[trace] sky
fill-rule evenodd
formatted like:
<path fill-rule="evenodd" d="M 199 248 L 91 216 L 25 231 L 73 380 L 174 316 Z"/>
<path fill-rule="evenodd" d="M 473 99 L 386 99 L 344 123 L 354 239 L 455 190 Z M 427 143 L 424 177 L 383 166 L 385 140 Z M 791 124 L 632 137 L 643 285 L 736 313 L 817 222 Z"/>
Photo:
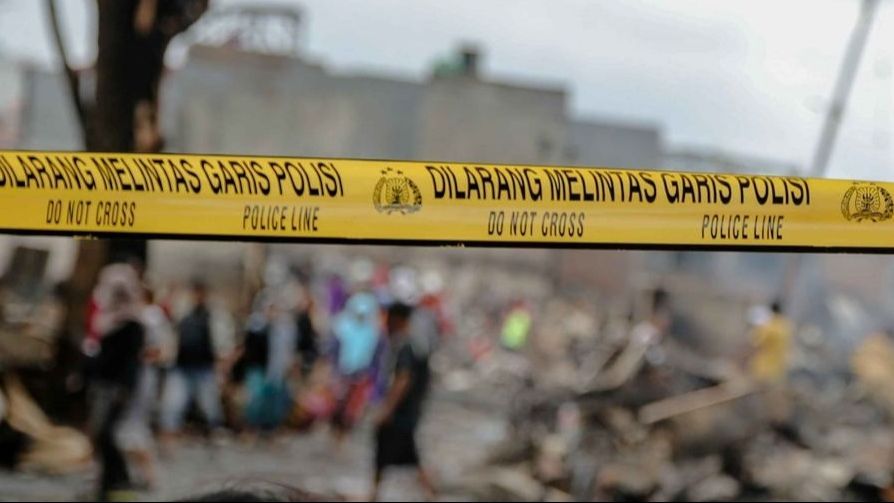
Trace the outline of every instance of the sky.
<path fill-rule="evenodd" d="M 306 17 L 304 40 L 307 52 L 336 70 L 366 70 L 423 80 L 435 61 L 465 41 L 477 44 L 483 50 L 483 73 L 488 79 L 563 85 L 569 91 L 571 114 L 584 118 L 606 118 L 659 125 L 668 145 L 706 147 L 795 163 L 806 169 L 810 162 L 848 38 L 859 12 L 859 0 L 451 0 L 279 0 L 269 3 L 301 5 Z M 894 2 L 881 2 L 828 173 L 831 177 L 894 180 Z M 31 61 L 49 67 L 59 63 L 51 48 L 43 2 L 32 0 L 0 0 L 0 52 L 8 59 Z M 89 64 L 95 53 L 94 0 L 59 0 L 64 33 L 76 65 Z M 212 6 L 253 3 L 249 0 L 212 0 Z"/>

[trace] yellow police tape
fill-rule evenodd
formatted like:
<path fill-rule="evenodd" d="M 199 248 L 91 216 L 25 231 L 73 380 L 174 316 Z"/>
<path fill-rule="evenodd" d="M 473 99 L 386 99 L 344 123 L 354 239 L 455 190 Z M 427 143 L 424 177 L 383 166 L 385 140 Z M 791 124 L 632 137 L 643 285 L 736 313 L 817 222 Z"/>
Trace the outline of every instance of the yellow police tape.
<path fill-rule="evenodd" d="M 894 184 L 766 176 L 668 172 L 633 169 L 610 169 L 402 161 L 234 156 L 0 151 L 0 232 L 94 236 L 134 236 L 203 239 L 276 240 L 318 242 L 348 242 L 581 247 L 863 251 L 886 252 L 894 249 Z"/>

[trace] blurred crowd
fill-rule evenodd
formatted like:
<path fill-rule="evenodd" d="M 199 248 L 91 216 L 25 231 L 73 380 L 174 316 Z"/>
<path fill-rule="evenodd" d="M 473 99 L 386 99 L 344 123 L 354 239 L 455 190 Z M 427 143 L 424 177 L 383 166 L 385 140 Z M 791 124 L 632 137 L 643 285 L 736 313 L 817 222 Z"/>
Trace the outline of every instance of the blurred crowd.
<path fill-rule="evenodd" d="M 380 266 L 362 260 L 345 273 L 320 278 L 295 268 L 266 282 L 255 294 L 248 312 L 241 317 L 210 289 L 206 280 L 196 277 L 186 285 L 155 290 L 146 281 L 138 264 L 118 263 L 107 266 L 101 272 L 89 304 L 84 342 L 89 410 L 88 429 L 100 467 L 99 496 L 106 499 L 120 490 L 156 484 L 156 452 L 163 452 L 185 434 L 202 434 L 211 442 L 228 442 L 235 436 L 246 442 L 264 441 L 282 431 L 306 430 L 317 424 L 328 424 L 337 444 L 375 407 L 377 477 L 387 465 L 420 465 L 414 438 L 429 380 L 428 359 L 452 328 L 446 311 L 441 278 L 435 275 L 421 276 L 413 268 Z M 420 480 L 427 490 L 431 487 L 420 467 Z"/>

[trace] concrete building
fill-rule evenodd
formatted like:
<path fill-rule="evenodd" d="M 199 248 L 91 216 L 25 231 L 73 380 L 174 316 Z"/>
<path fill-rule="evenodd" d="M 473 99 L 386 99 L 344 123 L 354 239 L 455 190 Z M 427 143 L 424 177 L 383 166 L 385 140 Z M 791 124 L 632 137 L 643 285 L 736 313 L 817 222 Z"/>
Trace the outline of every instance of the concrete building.
<path fill-rule="evenodd" d="M 660 127 L 652 124 L 634 124 L 621 121 L 612 121 L 604 119 L 591 119 L 587 120 L 573 119 L 568 123 L 568 149 L 565 155 L 570 164 L 591 166 L 661 169 L 664 146 Z"/>
<path fill-rule="evenodd" d="M 18 148 L 26 149 L 83 150 L 84 146 L 81 136 L 76 114 L 64 76 L 60 73 L 51 72 L 34 67 L 28 66 L 22 68 L 21 75 L 23 86 L 23 96 L 19 126 L 19 135 Z"/>
<path fill-rule="evenodd" d="M 563 89 L 485 81 L 473 72 L 469 75 L 435 77 L 426 83 L 416 114 L 418 129 L 417 145 L 413 158 L 494 163 L 547 163 L 560 161 L 567 144 L 566 94 Z"/>
<path fill-rule="evenodd" d="M 12 148 L 17 144 L 19 136 L 20 109 L 23 98 L 23 84 L 22 73 L 19 65 L 12 61 L 7 59 L 0 55 L 0 148 Z"/>
<path fill-rule="evenodd" d="M 188 63 L 167 78 L 162 91 L 162 123 L 167 149 L 171 151 L 284 155 L 330 156 L 397 157 L 409 155 L 414 147 L 412 114 L 422 87 L 410 82 L 365 75 L 351 76 L 331 75 L 320 65 L 310 61 L 284 56 L 250 53 L 224 48 L 194 46 L 190 51 Z"/>
<path fill-rule="evenodd" d="M 650 167 L 658 166 L 663 151 L 659 127 L 570 118 L 567 109 L 567 92 L 560 87 L 536 83 L 494 82 L 481 77 L 475 69 L 452 75 L 435 75 L 421 82 L 364 73 L 334 73 L 319 63 L 298 57 L 253 53 L 231 48 L 196 45 L 190 49 L 185 66 L 169 75 L 163 87 L 162 123 L 169 151 L 232 152 L 257 154 L 448 160 L 502 163 L 532 163 Z"/>

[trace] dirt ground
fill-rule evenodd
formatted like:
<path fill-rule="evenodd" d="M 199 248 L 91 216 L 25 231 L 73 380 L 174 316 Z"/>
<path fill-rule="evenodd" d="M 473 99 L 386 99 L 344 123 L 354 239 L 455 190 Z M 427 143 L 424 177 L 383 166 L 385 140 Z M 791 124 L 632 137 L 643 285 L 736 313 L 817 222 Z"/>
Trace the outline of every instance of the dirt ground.
<path fill-rule="evenodd" d="M 173 500 L 246 484 L 269 483 L 291 486 L 324 495 L 341 497 L 350 500 L 366 498 L 369 486 L 372 457 L 371 431 L 369 425 L 361 425 L 339 449 L 323 427 L 306 434 L 285 434 L 272 440 L 250 444 L 233 439 L 226 439 L 213 445 L 194 439 L 181 441 L 160 463 L 158 486 L 152 491 L 138 493 L 139 500 Z M 490 449 L 505 438 L 506 430 L 505 421 L 498 410 L 478 398 L 435 392 L 432 397 L 421 428 L 422 455 L 430 466 L 446 500 L 468 499 L 460 488 L 463 476 L 478 467 Z M 50 476 L 0 472 L 0 501 L 65 501 L 90 499 L 93 473 L 64 476 Z M 418 500 L 422 496 L 411 473 L 392 471 L 386 476 L 381 497 L 385 500 Z"/>

